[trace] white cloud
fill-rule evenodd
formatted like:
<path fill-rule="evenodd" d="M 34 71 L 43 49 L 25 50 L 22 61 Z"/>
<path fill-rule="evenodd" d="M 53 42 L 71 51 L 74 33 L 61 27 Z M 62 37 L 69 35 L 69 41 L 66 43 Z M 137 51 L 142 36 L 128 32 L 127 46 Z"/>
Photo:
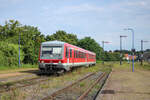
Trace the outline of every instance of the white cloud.
<path fill-rule="evenodd" d="M 55 13 L 57 14 L 61 14 L 72 13 L 83 13 L 91 11 L 90 12 L 92 11 L 95 12 L 100 12 L 104 10 L 102 7 L 97 6 L 89 4 L 81 4 L 81 5 L 67 6 L 57 9 L 56 9 Z"/>
<path fill-rule="evenodd" d="M 11 4 L 18 3 L 23 1 L 25 0 L 0 0 L 0 3 L 5 4 L 5 3 L 9 4 L 13 3 Z"/>
<path fill-rule="evenodd" d="M 70 33 L 77 33 L 80 39 L 81 38 L 85 36 L 90 36 L 95 39 L 99 42 L 101 43 L 102 40 L 107 40 L 112 42 L 109 48 L 114 46 L 115 48 L 120 46 L 119 45 L 119 35 L 122 34 L 126 34 L 130 37 L 128 37 L 125 42 L 128 49 L 130 49 L 131 39 L 131 33 L 123 31 L 123 27 L 124 28 L 130 27 L 135 29 L 136 37 L 136 39 L 148 39 L 150 22 L 149 20 L 150 18 L 150 0 L 116 0 L 119 2 L 113 2 L 109 3 L 105 2 L 101 5 L 101 0 L 96 0 L 92 1 L 81 2 L 77 1 L 70 1 L 76 3 L 61 2 L 61 4 L 58 0 L 58 2 L 49 1 L 49 3 L 42 3 L 40 7 L 34 9 L 40 10 L 38 12 L 33 12 L 33 9 L 31 8 L 30 7 L 31 11 L 26 11 L 31 13 L 30 17 L 27 20 L 27 16 L 24 16 L 23 20 L 27 23 L 31 23 L 38 24 L 41 28 L 42 32 L 47 33 L 54 33 L 57 29 L 62 29 Z M 6 2 L 4 3 L 9 2 L 7 6 L 9 7 L 12 3 L 12 2 L 16 3 L 21 1 L 20 0 L 0 0 L 1 4 L 1 1 Z M 1 15 L 1 19 L 5 17 L 5 13 Z M 15 10 L 13 14 L 16 16 L 18 16 L 22 14 L 17 15 Z M 34 0 L 34 3 L 39 1 Z M 37 19 L 33 21 L 32 17 L 33 18 Z M 137 45 L 140 42 L 136 42 Z M 6 11 L 10 11 L 10 9 Z M 4 10 L 1 11 L 5 12 Z M 102 0 L 103 3 L 104 0 Z M 2 3 L 0 6 L 1 7 Z M 18 6 L 13 6 L 16 7 Z M 139 40 L 134 40 L 137 41 Z"/>
<path fill-rule="evenodd" d="M 47 18 L 51 24 L 51 26 L 55 27 L 57 31 L 58 27 L 63 29 L 67 31 L 71 31 L 73 33 L 79 33 L 78 35 L 79 37 L 90 36 L 95 39 L 96 39 L 100 44 L 102 40 L 111 41 L 112 43 L 105 47 L 110 50 L 113 46 L 114 49 L 118 48 L 119 49 L 119 34 L 128 35 L 128 38 L 123 40 L 124 42 L 123 48 L 126 49 L 131 49 L 131 42 L 132 33 L 123 31 L 123 27 L 124 28 L 130 27 L 135 29 L 136 38 L 135 41 L 135 45 L 137 49 L 139 46 L 139 41 L 142 37 L 142 39 L 147 39 L 147 36 L 148 37 L 146 33 L 148 31 L 142 31 L 149 29 L 150 23 L 148 19 L 150 19 L 150 11 L 149 13 L 150 7 L 149 8 L 150 1 L 148 0 L 136 0 L 128 1 L 128 2 L 124 0 L 124 1 L 106 4 L 99 6 L 98 4 L 90 3 L 83 3 L 79 5 L 71 5 L 73 6 L 68 5 L 58 6 L 60 7 L 53 9 L 48 8 L 50 7 L 45 7 L 43 8 L 45 12 L 44 14 Z M 91 34 L 94 32 L 96 34 Z"/>
<path fill-rule="evenodd" d="M 138 1 L 136 2 L 127 2 L 127 5 L 130 6 L 147 6 L 148 3 L 145 1 Z"/>
<path fill-rule="evenodd" d="M 22 2 L 25 0 L 0 0 L 0 8 L 6 8 L 10 6 L 10 5 L 14 5 Z"/>

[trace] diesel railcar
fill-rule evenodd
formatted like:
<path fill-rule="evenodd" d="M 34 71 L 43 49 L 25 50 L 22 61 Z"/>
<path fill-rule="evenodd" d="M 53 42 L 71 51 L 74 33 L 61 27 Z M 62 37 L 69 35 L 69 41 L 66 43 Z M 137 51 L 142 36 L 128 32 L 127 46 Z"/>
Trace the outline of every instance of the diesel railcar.
<path fill-rule="evenodd" d="M 53 73 L 61 71 L 68 71 L 72 69 L 74 67 L 81 66 L 83 65 L 88 66 L 95 65 L 96 63 L 96 54 L 87 50 L 80 48 L 76 46 L 72 45 L 71 44 L 59 41 L 47 41 L 49 42 L 45 42 L 41 43 L 39 54 L 39 69 L 43 72 Z"/>

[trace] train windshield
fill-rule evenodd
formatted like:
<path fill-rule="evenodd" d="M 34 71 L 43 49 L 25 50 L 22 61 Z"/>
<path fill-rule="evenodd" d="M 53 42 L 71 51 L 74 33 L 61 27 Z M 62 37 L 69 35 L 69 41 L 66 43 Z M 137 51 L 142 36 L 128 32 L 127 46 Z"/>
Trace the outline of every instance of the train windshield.
<path fill-rule="evenodd" d="M 60 46 L 42 46 L 42 53 L 41 51 L 42 55 L 41 53 L 41 59 L 62 59 L 62 47 Z"/>

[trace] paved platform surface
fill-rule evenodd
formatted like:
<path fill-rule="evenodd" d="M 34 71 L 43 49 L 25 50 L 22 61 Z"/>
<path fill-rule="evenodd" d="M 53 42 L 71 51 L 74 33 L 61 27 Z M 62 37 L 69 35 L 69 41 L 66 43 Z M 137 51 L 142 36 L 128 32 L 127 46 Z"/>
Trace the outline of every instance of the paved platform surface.
<path fill-rule="evenodd" d="M 99 94 L 97 99 L 95 100 L 150 100 L 150 71 L 138 69 L 135 70 L 135 72 L 130 72 L 132 71 L 128 68 L 113 68 L 113 71 L 112 71 L 101 92 L 101 94 Z"/>

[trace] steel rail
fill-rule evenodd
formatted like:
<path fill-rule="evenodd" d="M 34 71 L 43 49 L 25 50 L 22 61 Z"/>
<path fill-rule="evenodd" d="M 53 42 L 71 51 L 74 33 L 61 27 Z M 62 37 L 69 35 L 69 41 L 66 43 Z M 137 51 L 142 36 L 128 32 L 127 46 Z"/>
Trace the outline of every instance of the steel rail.
<path fill-rule="evenodd" d="M 3 90 L 0 90 L 0 93 L 8 92 L 9 91 L 15 90 L 19 88 L 22 88 L 23 87 L 31 86 L 31 85 L 37 84 L 38 82 L 43 82 L 50 79 L 49 78 L 46 78 L 46 79 L 42 79 L 43 77 L 35 77 L 36 78 L 26 79 L 26 80 L 20 80 L 20 81 L 16 81 L 16 82 L 15 81 L 13 85 L 10 85 L 8 88 L 7 83 L 3 85 L 0 86 L 5 88 L 0 88 L 0 89 L 3 89 Z M 21 86 L 17 86 L 12 88 L 10 86 L 13 86 L 13 85 L 18 84 L 18 82 L 19 82 L 19 84 L 23 84 Z M 42 79 L 42 80 L 39 80 L 38 82 L 33 83 L 33 81 L 35 81 L 39 79 Z M 29 83 L 26 83 L 28 81 L 30 82 L 30 84 Z M 21 83 L 21 82 L 25 82 L 25 83 Z M 45 77 L 44 77 L 45 78 Z M 25 81 L 26 81 L 26 82 Z"/>
<path fill-rule="evenodd" d="M 54 98 L 55 97 L 59 94 L 71 87 L 76 84 L 82 81 L 95 74 L 96 73 L 91 73 L 87 75 L 80 79 L 69 85 L 55 92 L 49 96 L 46 97 L 41 100 L 45 100 L 52 99 L 53 100 Z"/>
<path fill-rule="evenodd" d="M 94 82 L 92 86 L 85 91 L 77 100 L 83 100 L 88 94 L 97 83 L 102 79 L 104 78 L 102 77 L 104 77 L 106 73 L 102 73 L 102 75 L 100 75 L 100 77 Z"/>

